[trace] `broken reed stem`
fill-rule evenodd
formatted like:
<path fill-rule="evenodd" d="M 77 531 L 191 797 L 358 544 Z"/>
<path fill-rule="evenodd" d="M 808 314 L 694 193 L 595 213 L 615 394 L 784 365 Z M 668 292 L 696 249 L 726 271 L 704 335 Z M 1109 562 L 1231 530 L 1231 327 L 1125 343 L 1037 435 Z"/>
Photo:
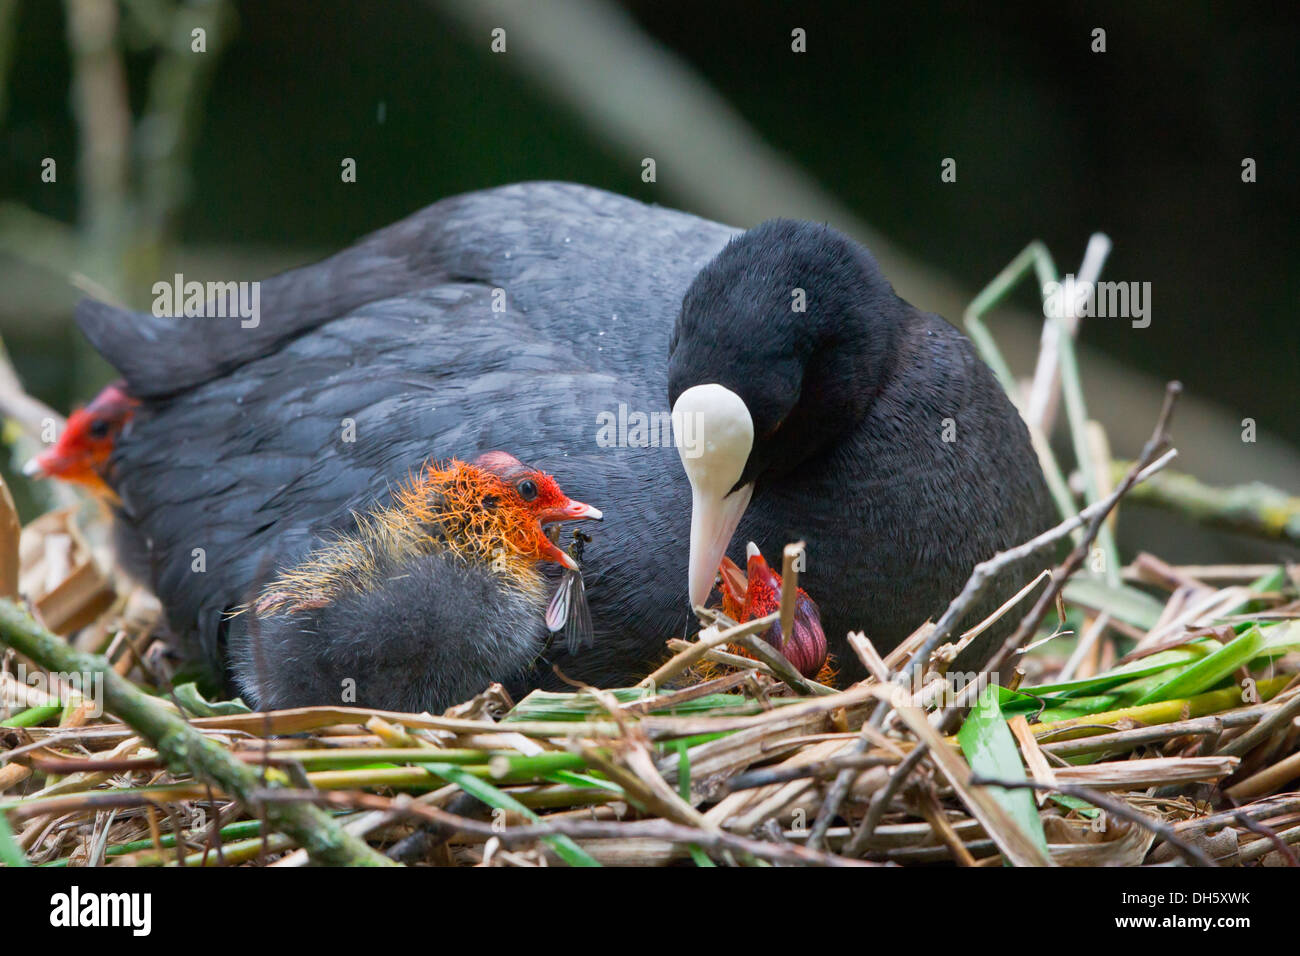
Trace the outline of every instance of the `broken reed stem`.
<path fill-rule="evenodd" d="M 1259 719 L 1259 712 L 1243 712 L 1239 715 L 1231 712 L 1222 716 L 1207 716 L 1160 725 L 1139 727 L 1127 730 L 1051 743 L 1039 742 L 1042 750 L 1061 758 L 1098 753 L 1116 753 L 1185 736 L 1210 736 L 1221 732 L 1225 728 L 1250 723 Z"/>
<path fill-rule="evenodd" d="M 714 648 L 706 651 L 702 659 L 709 661 L 734 667 L 744 670 L 750 670 L 775 680 L 779 680 L 777 674 L 763 662 Z M 671 639 L 666 642 L 669 650 L 676 652 L 684 651 L 695 646 L 694 642 L 678 639 Z M 628 710 L 630 705 L 625 705 L 623 709 Z"/>
<path fill-rule="evenodd" d="M 783 553 L 782 587 L 779 607 L 782 644 L 792 639 L 798 575 L 797 563 L 804 551 L 805 541 L 785 545 Z"/>
<path fill-rule="evenodd" d="M 1300 692 L 1296 692 L 1290 700 L 1271 706 L 1267 715 L 1253 728 L 1221 748 L 1218 753 L 1224 755 L 1243 757 L 1251 750 L 1268 740 L 1276 732 L 1282 729 L 1293 718 L 1300 716 Z"/>
<path fill-rule="evenodd" d="M 153 745 L 173 772 L 192 774 L 197 780 L 210 781 L 249 806 L 257 806 L 256 792 L 264 785 L 259 774 L 192 727 L 184 719 L 159 706 L 151 697 L 117 674 L 103 657 L 77 651 L 41 626 L 11 601 L 0 601 L 0 641 L 51 672 L 92 673 L 102 675 L 105 708 L 114 713 Z M 330 816 L 312 805 L 271 803 L 267 805 L 268 822 L 303 847 L 316 863 L 327 865 L 394 865 L 362 840 L 347 834 Z"/>
<path fill-rule="evenodd" d="M 847 641 L 869 674 L 882 684 L 890 682 L 890 671 L 887 665 L 864 632 L 848 632 Z"/>
<path fill-rule="evenodd" d="M 810 778 L 827 778 L 849 766 L 864 770 L 879 766 L 891 766 L 900 763 L 899 759 L 893 755 L 876 756 L 850 754 L 790 767 L 784 766 L 771 769 L 752 770 L 738 774 L 726 782 L 726 788 L 729 793 Z"/>
<path fill-rule="evenodd" d="M 969 782 L 975 786 L 1038 790 L 1055 792 L 1088 802 L 1114 816 L 1135 824 L 1157 835 L 1186 858 L 1192 866 L 1217 867 L 1217 863 L 1199 848 L 1183 840 L 1171 825 L 1142 813 L 1123 801 L 1106 796 L 1088 787 L 1060 783 L 1046 784 L 1032 780 L 1004 780 L 975 776 Z"/>
<path fill-rule="evenodd" d="M 687 649 L 676 654 L 668 661 L 638 683 L 638 687 L 651 687 L 656 688 L 684 672 L 703 658 L 707 651 L 737 641 L 743 636 L 759 632 L 779 620 L 779 613 L 775 613 L 727 629 L 706 637 L 701 637 Z"/>
<path fill-rule="evenodd" d="M 1270 765 L 1226 789 L 1227 796 L 1235 801 L 1250 800 L 1278 789 L 1288 781 L 1300 776 L 1300 751 L 1286 758 Z"/>

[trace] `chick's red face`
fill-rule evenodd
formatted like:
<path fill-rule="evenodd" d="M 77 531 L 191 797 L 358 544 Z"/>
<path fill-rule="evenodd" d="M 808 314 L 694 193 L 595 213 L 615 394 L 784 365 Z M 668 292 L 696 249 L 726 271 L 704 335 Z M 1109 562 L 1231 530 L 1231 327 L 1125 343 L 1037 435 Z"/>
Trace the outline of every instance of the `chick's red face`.
<path fill-rule="evenodd" d="M 547 535 L 543 526 L 569 520 L 588 519 L 600 520 L 603 514 L 592 506 L 570 499 L 550 474 L 526 466 L 507 453 L 496 451 L 479 456 L 475 463 L 489 471 L 500 480 L 505 507 L 526 513 L 530 518 L 527 534 L 522 550 L 535 554 L 539 559 L 552 561 L 576 571 L 577 565 L 570 556 L 556 546 Z"/>
<path fill-rule="evenodd" d="M 514 486 L 525 507 L 543 524 L 586 518 L 599 518 L 602 514 L 596 509 L 567 497 L 552 476 L 540 471 L 532 471 L 514 482 Z"/>
<path fill-rule="evenodd" d="M 55 444 L 30 461 L 24 470 L 30 477 L 52 477 L 81 484 L 100 492 L 107 492 L 108 488 L 101 477 L 120 435 L 133 416 L 138 402 L 115 384 L 103 390 L 89 405 L 70 414 L 63 432 Z"/>

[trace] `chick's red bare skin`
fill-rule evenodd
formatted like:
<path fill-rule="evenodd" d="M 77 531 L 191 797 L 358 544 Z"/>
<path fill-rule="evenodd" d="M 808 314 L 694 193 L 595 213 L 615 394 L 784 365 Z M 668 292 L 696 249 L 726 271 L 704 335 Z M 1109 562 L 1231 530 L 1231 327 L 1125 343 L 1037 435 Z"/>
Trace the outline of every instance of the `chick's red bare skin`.
<path fill-rule="evenodd" d="M 116 382 L 106 387 L 85 407 L 75 410 L 69 417 L 61 435 L 51 447 L 33 458 L 24 467 L 24 474 L 32 478 L 54 478 L 80 485 L 103 497 L 113 499 L 117 497 L 103 478 L 118 438 L 133 418 L 139 402 L 125 391 L 124 383 Z"/>
<path fill-rule="evenodd" d="M 550 475 L 524 465 L 504 452 L 491 452 L 471 462 L 430 463 L 393 492 L 391 504 L 358 516 L 355 530 L 326 542 L 274 577 L 242 612 L 231 619 L 230 662 L 241 691 L 262 708 L 348 703 L 405 711 L 438 710 L 472 697 L 493 681 L 506 680 L 531 666 L 546 643 L 546 581 L 540 566 L 552 561 L 576 572 L 576 563 L 550 540 L 544 526 L 557 521 L 601 518 L 599 510 L 568 498 Z"/>
<path fill-rule="evenodd" d="M 777 613 L 780 608 L 782 577 L 771 569 L 755 544 L 749 543 L 746 572 L 742 572 L 734 562 L 724 556 L 719 569 L 724 612 L 739 624 Z M 803 676 L 828 682 L 834 676 L 828 665 L 828 648 L 817 605 L 801 587 L 796 592 L 793 632 L 789 639 L 784 639 L 779 620 L 758 636 L 780 651 Z"/>
<path fill-rule="evenodd" d="M 479 456 L 474 463 L 500 479 L 503 484 L 503 491 L 511 500 L 511 504 L 532 516 L 538 524 L 535 531 L 530 528 L 522 545 L 537 558 L 558 563 L 570 570 L 577 571 L 579 566 L 546 535 L 544 526 L 568 520 L 601 519 L 603 514 L 594 507 L 568 499 L 552 476 L 524 465 L 508 453 L 493 450 Z"/>

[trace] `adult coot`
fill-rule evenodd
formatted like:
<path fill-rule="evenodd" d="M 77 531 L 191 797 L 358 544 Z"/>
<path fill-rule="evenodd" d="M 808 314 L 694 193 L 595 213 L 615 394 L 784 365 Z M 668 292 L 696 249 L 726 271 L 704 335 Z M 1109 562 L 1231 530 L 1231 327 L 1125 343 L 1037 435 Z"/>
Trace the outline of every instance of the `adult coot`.
<path fill-rule="evenodd" d="M 272 577 L 354 523 L 353 513 L 383 506 L 395 485 L 425 458 L 467 458 L 484 449 L 506 448 L 555 476 L 580 500 L 599 502 L 606 516 L 583 559 L 596 644 L 575 657 L 559 650 L 552 660 L 570 676 L 610 687 L 638 679 L 664 652 L 663 641 L 690 630 L 689 602 L 705 597 L 724 549 L 739 559 L 747 539 L 771 549 L 800 538 L 809 545 L 802 583 L 818 600 L 832 652 L 854 673 L 844 637 L 852 627 L 888 648 L 945 605 L 978 561 L 1045 528 L 1050 504 L 1024 425 L 966 338 L 937 316 L 922 313 L 896 296 L 866 249 L 823 225 L 776 220 L 746 232 L 573 184 L 525 183 L 446 199 L 371 235 L 327 260 L 261 282 L 259 316 L 168 318 L 82 302 L 77 322 L 141 402 L 106 471 L 175 634 L 220 663 L 231 609 L 243 605 Z M 511 674 L 502 660 L 496 672 L 516 685 L 536 683 L 538 671 Z M 679 423 L 681 460 L 668 427 L 669 407 Z M 382 632 L 371 639 L 376 659 L 386 654 Z M 1024 579 L 1009 573 L 997 597 Z"/>

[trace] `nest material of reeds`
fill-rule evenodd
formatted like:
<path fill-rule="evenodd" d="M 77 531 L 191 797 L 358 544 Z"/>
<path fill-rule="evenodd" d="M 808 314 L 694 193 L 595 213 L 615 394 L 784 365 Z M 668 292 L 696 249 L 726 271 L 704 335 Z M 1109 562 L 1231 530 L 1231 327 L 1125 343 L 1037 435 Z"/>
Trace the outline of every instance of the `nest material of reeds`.
<path fill-rule="evenodd" d="M 74 509 L 53 510 L 19 532 L 7 494 L 0 496 L 0 641 L 9 647 L 0 670 L 0 865 L 18 866 L 428 863 L 439 865 L 857 865 L 953 863 L 959 865 L 1297 865 L 1300 809 L 1300 578 L 1285 567 L 1173 567 L 1146 553 L 1121 568 L 1110 527 L 1119 500 L 1170 463 L 1168 424 L 1178 389 L 1171 388 L 1151 440 L 1137 461 L 1116 473 L 1085 409 L 1072 347 L 1078 320 L 1048 318 L 1035 383 L 1023 394 L 983 323 L 983 316 L 1031 269 L 1044 283 L 1056 274 L 1046 250 L 1034 243 L 975 300 L 965 319 L 972 337 L 1026 417 L 1064 521 L 1050 533 L 980 565 L 945 613 L 883 656 L 862 633 L 848 641 L 871 677 L 844 689 L 808 681 L 756 634 L 792 610 L 738 626 L 704 608 L 696 641 L 669 641 L 667 661 L 635 688 L 534 692 L 515 705 L 498 685 L 440 716 L 330 706 L 251 714 L 237 702 L 208 703 L 191 685 L 172 686 L 165 655 L 150 637 L 160 609 L 150 595 L 117 580 L 84 535 L 102 540 L 106 514 L 79 521 Z M 980 675 L 947 673 L 965 636 L 952 631 L 1003 564 L 1070 538 L 1071 554 L 996 612 L 1022 621 Z M 1046 441 L 1058 396 L 1064 399 L 1085 493 L 1081 512 Z M 988 673 L 1015 674 L 1009 686 L 986 685 Z M 491 809 L 484 817 L 467 811 L 466 795 Z M 786 561 L 784 584 L 793 595 L 796 576 Z"/>

